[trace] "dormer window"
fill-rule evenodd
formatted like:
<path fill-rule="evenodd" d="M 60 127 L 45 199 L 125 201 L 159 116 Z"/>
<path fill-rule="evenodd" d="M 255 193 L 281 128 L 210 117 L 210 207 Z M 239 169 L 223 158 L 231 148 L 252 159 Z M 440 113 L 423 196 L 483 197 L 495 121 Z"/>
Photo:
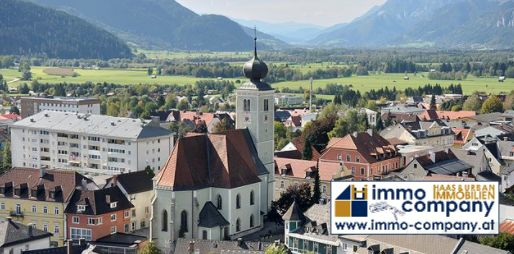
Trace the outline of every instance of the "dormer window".
<path fill-rule="evenodd" d="M 49 191 L 49 198 L 51 199 L 55 199 L 55 191 Z"/>
<path fill-rule="evenodd" d="M 86 205 L 77 205 L 77 212 L 84 212 L 86 209 Z"/>
<path fill-rule="evenodd" d="M 117 202 L 113 202 L 111 203 L 110 204 L 110 208 L 112 208 L 112 209 L 117 207 Z"/>
<path fill-rule="evenodd" d="M 32 189 L 31 192 L 31 197 L 37 197 L 37 189 Z"/>

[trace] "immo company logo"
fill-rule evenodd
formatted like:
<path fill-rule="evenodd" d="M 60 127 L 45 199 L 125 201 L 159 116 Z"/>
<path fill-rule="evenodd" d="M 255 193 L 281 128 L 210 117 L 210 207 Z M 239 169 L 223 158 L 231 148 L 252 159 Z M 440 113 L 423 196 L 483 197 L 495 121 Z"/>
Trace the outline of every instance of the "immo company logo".
<path fill-rule="evenodd" d="M 383 181 L 371 182 L 332 182 L 331 195 L 331 234 L 475 234 L 497 234 L 499 230 L 499 195 L 497 182 L 387 182 Z"/>
<path fill-rule="evenodd" d="M 359 189 L 355 185 L 351 184 L 342 191 L 336 199 L 335 204 L 335 217 L 368 217 L 368 189 L 367 185 Z"/>

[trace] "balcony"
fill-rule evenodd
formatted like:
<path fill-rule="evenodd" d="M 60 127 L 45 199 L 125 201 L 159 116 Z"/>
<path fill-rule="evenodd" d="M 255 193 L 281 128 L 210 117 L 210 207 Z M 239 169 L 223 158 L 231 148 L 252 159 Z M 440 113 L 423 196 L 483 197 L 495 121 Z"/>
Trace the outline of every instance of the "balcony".
<path fill-rule="evenodd" d="M 10 210 L 9 215 L 10 217 L 14 217 L 23 218 L 24 216 L 23 212 L 11 211 Z"/>

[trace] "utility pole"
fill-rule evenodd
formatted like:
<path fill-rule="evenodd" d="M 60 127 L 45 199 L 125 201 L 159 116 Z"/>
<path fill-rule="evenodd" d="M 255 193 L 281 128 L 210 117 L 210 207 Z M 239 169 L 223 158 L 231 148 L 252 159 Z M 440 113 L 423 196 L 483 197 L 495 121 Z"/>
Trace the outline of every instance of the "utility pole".
<path fill-rule="evenodd" d="M 313 85 L 313 79 L 311 76 L 310 81 L 310 93 L 309 97 L 310 95 L 309 100 L 309 111 L 312 112 L 312 101 Z"/>

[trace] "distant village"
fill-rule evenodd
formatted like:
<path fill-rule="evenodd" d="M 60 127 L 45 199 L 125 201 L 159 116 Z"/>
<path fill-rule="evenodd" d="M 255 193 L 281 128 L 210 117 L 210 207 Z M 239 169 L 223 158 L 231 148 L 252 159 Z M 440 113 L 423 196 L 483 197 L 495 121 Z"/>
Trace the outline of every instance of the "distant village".
<path fill-rule="evenodd" d="M 269 68 L 255 53 L 254 58 L 244 65 L 244 74 L 248 80 L 236 89 L 233 103 L 235 111 L 204 112 L 193 110 L 167 110 L 153 114 L 148 120 L 100 115 L 100 100 L 89 98 L 39 96 L 11 98 L 17 110 L 0 115 L 0 141 L 3 148 L 0 181 L 0 253 L 148 253 L 149 245 L 163 253 L 283 253 L 320 253 L 327 254 L 360 253 L 468 253 L 511 253 L 479 243 L 474 237 L 431 235 L 331 235 L 328 228 L 330 221 L 330 182 L 336 181 L 494 181 L 500 184 L 500 233 L 514 235 L 514 171 L 514 110 L 480 114 L 475 111 L 439 111 L 441 103 L 466 99 L 463 94 L 413 96 L 404 101 L 381 101 L 372 108 L 360 107 L 353 109 L 365 125 L 342 135 L 329 135 L 326 130 L 313 131 L 329 109 L 311 106 L 308 98 L 277 92 L 264 81 Z M 332 117 L 343 120 L 350 110 L 333 106 Z M 287 141 L 278 147 L 277 129 L 287 130 Z M 316 136 L 310 139 L 296 134 L 310 129 Z M 326 138 L 326 144 L 322 146 L 317 141 Z M 182 128 L 169 129 L 172 123 Z M 222 100 L 214 96 L 207 99 Z"/>

